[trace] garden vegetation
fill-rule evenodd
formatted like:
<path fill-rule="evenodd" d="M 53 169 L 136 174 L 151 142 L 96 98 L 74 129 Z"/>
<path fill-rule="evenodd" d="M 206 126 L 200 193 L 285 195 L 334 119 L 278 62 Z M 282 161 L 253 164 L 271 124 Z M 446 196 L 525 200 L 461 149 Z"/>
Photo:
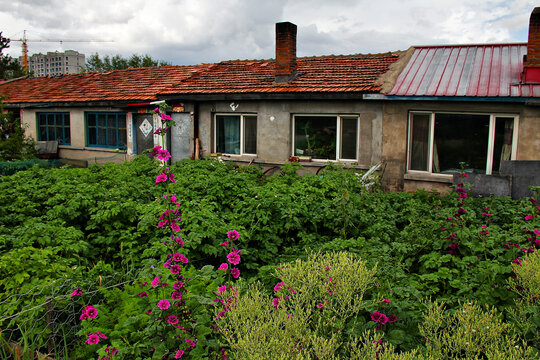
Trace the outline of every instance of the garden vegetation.
<path fill-rule="evenodd" d="M 0 314 L 10 315 L 0 322 L 0 329 L 15 328 L 26 317 L 44 323 L 41 306 L 29 311 L 51 295 L 44 290 L 29 303 L 7 302 L 13 295 L 28 293 L 59 278 L 72 279 L 74 288 L 54 304 L 58 308 L 77 306 L 81 318 L 63 320 L 62 327 L 79 329 L 76 341 L 63 353 L 66 359 L 219 359 L 538 359 L 540 348 L 540 255 L 540 206 L 533 199 L 470 198 L 463 183 L 449 195 L 420 191 L 413 194 L 367 191 L 355 171 L 330 165 L 318 174 L 298 176 L 299 163 L 287 164 L 274 176 L 266 176 L 255 166 L 242 167 L 216 160 L 184 160 L 165 168 L 144 155 L 121 165 L 92 166 L 88 168 L 32 169 L 0 178 Z M 89 284 L 108 275 L 126 283 L 120 287 L 100 287 L 101 302 L 89 304 L 86 291 Z M 46 343 L 51 330 L 45 325 L 20 330 L 21 339 L 30 336 Z"/>

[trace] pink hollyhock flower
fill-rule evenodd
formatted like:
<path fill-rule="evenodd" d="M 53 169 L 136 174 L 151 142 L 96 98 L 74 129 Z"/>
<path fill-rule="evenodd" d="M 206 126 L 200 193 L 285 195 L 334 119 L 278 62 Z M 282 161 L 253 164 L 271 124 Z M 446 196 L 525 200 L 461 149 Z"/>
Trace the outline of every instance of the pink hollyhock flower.
<path fill-rule="evenodd" d="M 388 323 L 388 317 L 384 314 L 380 312 L 374 312 L 371 316 L 372 321 L 378 322 L 384 325 L 387 321 Z"/>
<path fill-rule="evenodd" d="M 382 301 L 382 302 L 386 303 L 390 303 L 391 301 L 387 299 L 383 298 Z"/>
<path fill-rule="evenodd" d="M 540 236 L 540 230 L 536 229 L 533 230 L 533 231 L 535 235 Z"/>
<path fill-rule="evenodd" d="M 177 317 L 173 315 L 170 315 L 168 318 L 168 323 L 172 325 L 176 325 L 178 322 L 179 321 Z"/>
<path fill-rule="evenodd" d="M 331 268 L 329 266 L 325 266 L 325 270 L 327 271 Z"/>
<path fill-rule="evenodd" d="M 184 247 L 184 243 L 180 236 L 176 237 L 173 235 L 171 235 L 171 239 L 175 241 L 179 246 Z"/>
<path fill-rule="evenodd" d="M 153 287 L 157 287 L 159 284 L 159 277 L 155 277 L 151 283 L 152 288 Z"/>
<path fill-rule="evenodd" d="M 97 335 L 92 333 L 93 334 L 89 334 L 88 339 L 84 342 L 90 345 L 97 344 L 99 343 L 100 339 L 101 338 Z"/>
<path fill-rule="evenodd" d="M 233 277 L 233 278 L 237 279 L 240 275 L 240 270 L 237 268 L 231 268 L 231 274 Z"/>
<path fill-rule="evenodd" d="M 159 107 L 156 107 L 154 110 L 155 113 L 159 113 L 160 112 Z"/>
<path fill-rule="evenodd" d="M 281 290 L 281 288 L 284 284 L 284 282 L 279 282 L 275 285 L 274 290 L 275 291 L 277 292 Z"/>
<path fill-rule="evenodd" d="M 180 349 L 180 350 L 177 351 L 175 355 L 175 359 L 179 359 L 183 356 L 184 352 L 184 351 Z"/>
<path fill-rule="evenodd" d="M 175 222 L 176 223 L 172 223 L 170 227 L 171 227 L 171 230 L 177 233 L 181 230 L 179 225 Z"/>
<path fill-rule="evenodd" d="M 180 253 L 177 253 L 173 254 L 173 260 L 178 262 L 187 263 L 189 262 L 186 256 Z"/>
<path fill-rule="evenodd" d="M 219 244 L 219 245 L 227 247 L 229 244 L 229 243 L 230 242 L 226 241 Z"/>
<path fill-rule="evenodd" d="M 169 308 L 170 306 L 170 304 L 168 300 L 160 300 L 158 303 L 158 307 L 163 310 L 165 310 Z"/>
<path fill-rule="evenodd" d="M 174 289 L 179 290 L 183 287 L 183 283 L 182 281 L 178 281 L 174 283 L 173 286 Z"/>
<path fill-rule="evenodd" d="M 83 312 L 80 317 L 80 320 L 83 321 L 87 319 L 88 319 L 88 315 L 84 312 Z"/>
<path fill-rule="evenodd" d="M 156 135 L 157 135 L 161 133 L 162 129 L 163 128 L 159 127 L 151 134 Z"/>
<path fill-rule="evenodd" d="M 527 221 L 528 221 L 533 219 L 533 215 L 528 215 L 523 218 Z"/>
<path fill-rule="evenodd" d="M 157 184 L 162 182 L 166 182 L 168 178 L 166 173 L 161 173 L 156 177 L 155 184 Z"/>
<path fill-rule="evenodd" d="M 160 149 L 158 152 L 157 159 L 162 161 L 166 161 L 171 158 L 171 156 L 169 152 L 165 149 Z"/>
<path fill-rule="evenodd" d="M 179 265 L 175 264 L 171 266 L 170 270 L 172 274 L 176 275 L 180 273 L 181 269 L 181 267 Z"/>
<path fill-rule="evenodd" d="M 172 173 L 169 174 L 169 179 L 172 183 L 176 184 L 175 177 L 174 179 L 174 174 Z"/>
<path fill-rule="evenodd" d="M 172 121 L 172 117 L 168 115 L 161 113 L 163 114 L 160 114 L 161 119 L 164 121 Z"/>
<path fill-rule="evenodd" d="M 102 333 L 98 331 L 95 331 L 95 334 L 99 336 L 99 337 L 103 339 L 107 339 L 107 337 Z"/>
<path fill-rule="evenodd" d="M 71 297 L 79 296 L 82 295 L 82 290 L 81 288 L 77 288 L 71 293 Z"/>
<path fill-rule="evenodd" d="M 233 241 L 237 240 L 239 238 L 239 234 L 236 230 L 232 230 L 227 233 L 227 237 Z"/>
<path fill-rule="evenodd" d="M 219 266 L 218 270 L 222 270 L 225 271 L 228 269 L 228 265 L 227 263 L 223 263 Z"/>
<path fill-rule="evenodd" d="M 90 306 L 86 306 L 84 310 L 84 313 L 86 313 L 88 317 L 94 319 L 97 315 L 98 314 L 98 310 L 93 307 L 94 306 L 88 305 Z"/>
<path fill-rule="evenodd" d="M 513 263 L 517 265 L 521 265 L 522 262 L 520 258 L 515 258 L 513 262 Z"/>
<path fill-rule="evenodd" d="M 320 302 L 320 303 L 315 306 L 319 309 L 322 309 L 324 306 L 323 302 Z"/>
<path fill-rule="evenodd" d="M 234 251 L 227 255 L 227 258 L 230 263 L 234 265 L 238 265 L 240 261 L 240 256 L 238 252 Z"/>
<path fill-rule="evenodd" d="M 171 299 L 176 300 L 180 300 L 182 297 L 182 293 L 178 291 L 174 291 L 171 295 Z"/>
<path fill-rule="evenodd" d="M 143 297 L 147 297 L 149 296 L 148 293 L 147 293 L 143 291 L 144 292 L 139 292 L 141 293 L 137 294 L 137 296 L 142 298 Z"/>
<path fill-rule="evenodd" d="M 216 292 L 217 295 L 221 295 L 226 292 L 227 288 L 226 285 L 222 285 L 224 286 L 220 286 Z"/>
<path fill-rule="evenodd" d="M 153 147 L 152 151 L 151 156 L 156 156 L 162 148 L 160 145 L 156 145 L 158 146 Z"/>
<path fill-rule="evenodd" d="M 272 300 L 273 306 L 278 307 L 279 303 L 281 299 L 280 297 L 276 298 L 273 298 Z"/>
<path fill-rule="evenodd" d="M 185 341 L 187 342 L 190 347 L 195 347 L 196 345 L 196 343 L 190 339 L 186 339 Z"/>
<path fill-rule="evenodd" d="M 389 323 L 393 323 L 397 321 L 397 316 L 395 314 L 391 314 L 393 315 L 388 316 L 388 321 Z"/>

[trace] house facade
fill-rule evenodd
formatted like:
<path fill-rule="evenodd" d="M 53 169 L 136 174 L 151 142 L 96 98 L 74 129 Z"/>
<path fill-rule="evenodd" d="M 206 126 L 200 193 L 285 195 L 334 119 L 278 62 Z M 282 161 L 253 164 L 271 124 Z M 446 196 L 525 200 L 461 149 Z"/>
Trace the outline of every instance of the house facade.
<path fill-rule="evenodd" d="M 29 135 L 39 141 L 59 141 L 59 157 L 99 162 L 128 160 L 159 143 L 160 139 L 151 133 L 162 125 L 153 113 L 156 103 L 164 101 L 172 106 L 171 115 L 176 123 L 167 139 L 173 162 L 185 158 L 216 156 L 242 163 L 256 163 L 268 168 L 294 160 L 300 160 L 308 171 L 315 171 L 331 162 L 344 164 L 355 169 L 366 169 L 377 163 L 383 163 L 382 180 L 386 189 L 396 191 L 413 191 L 419 188 L 446 190 L 452 184 L 454 174 L 464 165 L 467 172 L 489 176 L 501 174 L 504 161 L 540 161 L 540 107 L 536 107 L 540 94 L 540 64 L 535 56 L 540 38 L 536 34 L 538 12 L 536 8 L 531 17 L 529 43 L 519 44 L 415 47 L 405 51 L 380 54 L 303 57 L 296 57 L 296 26 L 290 23 L 276 23 L 276 58 L 267 60 L 239 60 L 189 66 L 169 66 L 18 80 L 0 84 L 0 94 L 6 97 L 6 107 L 19 112 Z"/>

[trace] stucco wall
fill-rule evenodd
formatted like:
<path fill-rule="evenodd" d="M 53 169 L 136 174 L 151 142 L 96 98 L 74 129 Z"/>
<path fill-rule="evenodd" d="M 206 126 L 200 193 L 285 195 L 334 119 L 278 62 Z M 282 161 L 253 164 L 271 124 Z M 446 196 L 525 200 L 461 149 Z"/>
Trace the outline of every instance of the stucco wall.
<path fill-rule="evenodd" d="M 108 107 L 70 108 L 62 107 L 47 107 L 49 108 L 29 109 L 25 109 L 21 110 L 21 121 L 25 129 L 26 135 L 31 137 L 37 141 L 37 120 L 36 113 L 41 112 L 70 112 L 70 133 L 71 141 L 70 145 L 59 145 L 59 158 L 78 159 L 86 160 L 90 163 L 100 163 L 111 162 L 120 163 L 133 158 L 132 151 L 133 145 L 132 138 L 128 134 L 132 130 L 131 121 L 131 115 L 127 113 L 126 122 L 128 137 L 127 151 L 111 149 L 91 147 L 86 146 L 85 127 L 84 112 L 93 111 L 126 112 L 124 109 Z"/>
<path fill-rule="evenodd" d="M 432 190 L 443 191 L 449 188 L 452 179 L 445 179 L 438 175 L 416 175 L 406 174 L 408 117 L 409 112 L 422 110 L 427 111 L 461 112 L 476 113 L 519 115 L 518 139 L 516 160 L 540 160 L 540 106 L 526 106 L 521 103 L 456 102 L 452 101 L 441 102 L 433 101 L 385 101 L 383 105 L 383 134 L 382 157 L 385 167 L 383 178 L 383 184 L 388 191 L 414 191 L 421 188 Z"/>
<path fill-rule="evenodd" d="M 327 114 L 331 115 L 348 114 L 359 115 L 360 121 L 357 165 L 366 168 L 381 160 L 382 126 L 382 110 L 380 104 L 367 102 L 359 100 L 341 101 L 299 101 L 279 101 L 229 101 L 204 103 L 200 105 L 199 122 L 200 126 L 201 156 L 207 156 L 214 151 L 213 127 L 213 118 L 215 113 L 240 114 L 257 114 L 257 154 L 255 158 L 248 156 L 230 156 L 234 160 L 252 160 L 263 163 L 285 163 L 292 154 L 292 116 L 296 114 Z"/>

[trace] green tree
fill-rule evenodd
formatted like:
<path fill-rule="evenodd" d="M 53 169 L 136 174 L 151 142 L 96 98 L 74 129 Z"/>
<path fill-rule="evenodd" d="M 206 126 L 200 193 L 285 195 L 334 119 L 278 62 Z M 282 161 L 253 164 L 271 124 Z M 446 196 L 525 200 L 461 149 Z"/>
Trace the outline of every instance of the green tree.
<path fill-rule="evenodd" d="M 5 80 L 18 77 L 25 76 L 24 71 L 20 64 L 10 56 L 3 53 L 4 49 L 9 48 L 10 39 L 2 36 L 2 32 L 0 32 L 0 80 Z"/>
<path fill-rule="evenodd" d="M 90 55 L 86 62 L 86 71 L 103 71 L 118 70 L 130 68 L 147 67 L 155 67 L 159 66 L 170 65 L 170 63 L 160 60 L 153 59 L 150 55 L 144 55 L 132 54 L 130 58 L 125 58 L 120 55 L 111 56 L 107 55 L 102 58 L 97 53 Z"/>
<path fill-rule="evenodd" d="M 11 112 L 4 113 L 2 99 L 0 96 L 0 161 L 9 161 L 24 160 L 36 157 L 37 152 L 34 145 L 34 141 L 30 138 L 25 136 L 24 130 L 21 126 L 20 119 L 14 116 L 15 115 Z"/>

